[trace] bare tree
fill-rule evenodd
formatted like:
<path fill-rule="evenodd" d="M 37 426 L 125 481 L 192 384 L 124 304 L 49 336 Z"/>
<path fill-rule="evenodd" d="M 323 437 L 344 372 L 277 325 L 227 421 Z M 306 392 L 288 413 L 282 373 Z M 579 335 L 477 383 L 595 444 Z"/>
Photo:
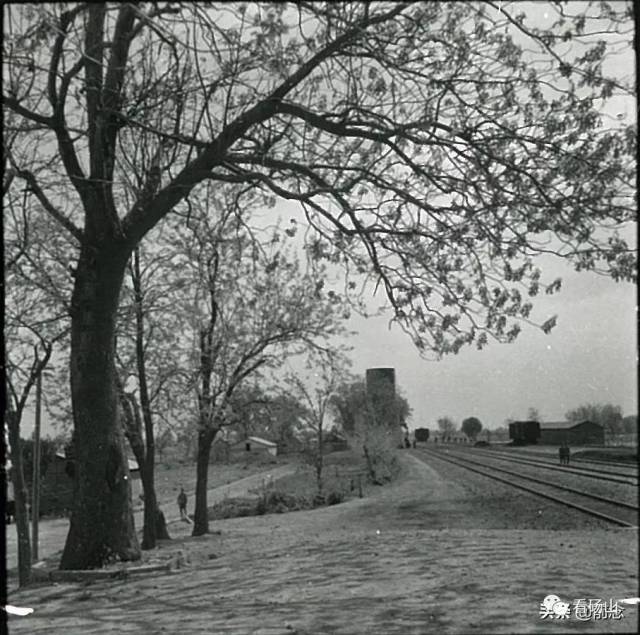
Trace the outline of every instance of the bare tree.
<path fill-rule="evenodd" d="M 13 486 L 18 548 L 18 574 L 21 587 L 31 581 L 31 548 L 28 517 L 28 493 L 24 470 L 24 461 L 20 428 L 31 392 L 49 364 L 55 346 L 63 341 L 69 330 L 63 299 L 59 295 L 58 276 L 53 267 L 46 267 L 51 247 L 47 224 L 37 218 L 26 191 L 18 191 L 14 169 L 5 169 L 3 183 L 4 219 L 9 238 L 5 243 L 4 297 L 5 301 L 4 334 L 6 345 L 4 359 L 6 398 L 4 415 L 9 447 L 10 479 Z M 7 168 L 7 160 L 14 139 L 5 139 L 5 153 L 3 157 L 3 167 Z"/>
<path fill-rule="evenodd" d="M 467 343 L 483 347 L 489 335 L 509 342 L 531 315 L 530 295 L 559 289 L 560 281 L 545 281 L 531 257 L 552 252 L 580 269 L 601 270 L 617 280 L 635 280 L 636 257 L 615 230 L 634 219 L 635 131 L 629 124 L 604 125 L 602 102 L 615 93 L 633 95 L 623 79 L 603 76 L 603 62 L 632 31 L 630 3 L 609 4 L 596 16 L 551 3 L 547 10 L 558 19 L 546 29 L 496 3 L 305 3 L 293 5 L 242 4 L 12 4 L 5 8 L 3 106 L 15 116 L 11 167 L 72 245 L 64 252 L 74 257 L 70 374 L 80 487 L 61 564 L 62 568 L 96 567 L 111 558 L 139 558 L 130 505 L 114 364 L 116 320 L 120 292 L 131 253 L 148 232 L 173 211 L 187 211 L 186 197 L 199 195 L 204 181 L 242 184 L 269 205 L 274 197 L 299 202 L 309 223 L 323 236 L 309 245 L 315 255 L 345 264 L 382 285 L 399 321 L 422 352 L 454 353 Z M 145 185 L 129 206 L 124 193 L 135 163 Z M 147 151 L 154 160 L 137 161 Z M 548 332 L 554 318 L 541 325 Z"/>
<path fill-rule="evenodd" d="M 152 295 L 156 297 L 166 290 L 166 264 L 162 254 L 151 259 L 150 266 L 156 269 L 161 262 L 165 267 L 153 277 L 165 281 L 160 290 L 145 286 L 141 265 L 140 248 L 135 248 L 129 268 L 131 284 L 131 309 L 133 313 L 133 367 L 140 401 L 133 392 L 125 393 L 124 385 L 120 385 L 120 397 L 123 410 L 125 435 L 129 441 L 140 469 L 144 501 L 144 519 L 142 549 L 155 549 L 157 538 L 165 539 L 169 538 L 164 516 L 159 506 L 154 485 L 156 452 L 154 408 L 157 409 L 169 381 L 180 374 L 168 349 L 174 340 L 171 335 L 171 328 L 166 328 L 171 322 L 172 312 L 167 310 L 158 315 L 162 307 L 157 306 Z"/>
<path fill-rule="evenodd" d="M 317 495 L 323 497 L 323 481 L 322 476 L 324 464 L 324 439 L 327 427 L 331 403 L 337 389 L 344 380 L 347 366 L 346 359 L 336 351 L 328 350 L 315 355 L 311 354 L 307 360 L 306 366 L 310 373 L 305 375 L 298 373 L 289 373 L 285 379 L 294 396 L 304 407 L 302 414 L 303 428 L 312 433 L 313 440 L 307 449 L 312 455 L 316 475 Z"/>

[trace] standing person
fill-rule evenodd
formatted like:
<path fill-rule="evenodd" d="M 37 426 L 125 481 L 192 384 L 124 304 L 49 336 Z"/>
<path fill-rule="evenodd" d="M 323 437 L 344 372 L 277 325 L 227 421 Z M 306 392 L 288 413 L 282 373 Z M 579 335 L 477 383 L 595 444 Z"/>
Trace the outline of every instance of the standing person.
<path fill-rule="evenodd" d="M 563 465 L 564 463 L 564 457 L 565 455 L 564 450 L 564 446 L 562 443 L 559 447 L 559 461 L 560 465 Z"/>
<path fill-rule="evenodd" d="M 565 448 L 565 461 L 566 465 L 569 465 L 570 463 L 570 449 L 568 445 L 568 443 L 566 443 Z"/>
<path fill-rule="evenodd" d="M 179 493 L 177 500 L 180 512 L 181 519 L 188 519 L 187 510 L 187 496 L 185 492 L 184 493 L 184 488 L 181 487 L 180 495 Z"/>

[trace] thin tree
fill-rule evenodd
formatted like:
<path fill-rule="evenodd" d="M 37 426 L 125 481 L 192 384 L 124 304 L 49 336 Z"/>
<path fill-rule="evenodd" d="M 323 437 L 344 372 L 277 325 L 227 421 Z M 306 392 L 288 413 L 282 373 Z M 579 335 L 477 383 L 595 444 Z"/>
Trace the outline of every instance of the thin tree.
<path fill-rule="evenodd" d="M 50 267 L 47 273 L 44 263 L 48 261 L 50 242 L 47 223 L 37 217 L 27 191 L 18 191 L 15 179 L 16 171 L 6 165 L 16 136 L 5 137 L 6 151 L 2 159 L 5 170 L 2 184 L 5 207 L 4 223 L 10 237 L 5 243 L 5 261 L 4 292 L 5 296 L 4 331 L 6 349 L 4 353 L 5 391 L 4 418 L 8 440 L 9 474 L 14 494 L 14 499 L 18 549 L 18 576 L 20 587 L 31 581 L 31 543 L 29 535 L 28 508 L 29 495 L 25 473 L 25 460 L 20 432 L 21 423 L 31 394 L 50 362 L 54 347 L 62 344 L 69 331 L 63 300 L 59 294 L 59 272 Z M 32 482 L 32 490 L 39 484 Z"/>
<path fill-rule="evenodd" d="M 302 416 L 303 428 L 312 433 L 313 442 L 308 448 L 312 454 L 316 477 L 317 496 L 323 498 L 323 474 L 325 450 L 324 443 L 327 428 L 331 402 L 336 390 L 343 380 L 346 372 L 346 359 L 335 351 L 329 349 L 308 357 L 306 365 L 311 374 L 289 373 L 286 378 L 286 382 L 294 396 L 298 399 L 303 406 Z"/>
<path fill-rule="evenodd" d="M 153 254 L 143 256 L 140 246 L 134 250 L 129 266 L 129 284 L 123 300 L 118 356 L 121 378 L 119 389 L 124 419 L 124 431 L 139 465 L 143 490 L 144 506 L 143 549 L 155 549 L 157 538 L 169 539 L 166 523 L 155 492 L 156 422 L 159 413 L 168 411 L 172 400 L 166 396 L 182 392 L 187 387 L 179 382 L 186 377 L 180 368 L 180 359 L 175 353 L 180 320 L 171 307 L 173 299 L 171 289 L 176 284 L 172 256 L 158 247 Z M 133 379 L 137 387 L 135 392 L 124 390 L 128 379 Z"/>
<path fill-rule="evenodd" d="M 455 434 L 456 426 L 455 422 L 451 418 L 447 416 L 442 416 L 437 421 L 438 428 L 443 439 L 449 438 L 451 435 Z"/>
<path fill-rule="evenodd" d="M 296 4 L 96 4 L 8 5 L 5 9 L 3 107 L 15 114 L 18 137 L 10 163 L 47 213 L 73 241 L 74 268 L 70 373 L 80 486 L 61 565 L 64 569 L 97 566 L 112 558 L 133 559 L 141 555 L 134 531 L 115 372 L 115 332 L 120 291 L 131 254 L 148 232 L 175 209 L 186 210 L 185 200 L 206 181 L 241 183 L 270 205 L 275 197 L 296 201 L 321 237 L 310 245 L 317 258 L 329 258 L 367 274 L 384 289 L 397 319 L 424 353 L 444 354 L 473 343 L 482 348 L 490 335 L 511 342 L 531 315 L 530 295 L 559 289 L 560 281 L 545 281 L 531 257 L 551 252 L 583 269 L 600 270 L 618 280 L 635 280 L 636 256 L 615 230 L 635 218 L 635 131 L 631 125 L 602 118 L 602 103 L 614 94 L 634 95 L 623 79 L 603 76 L 603 63 L 632 32 L 631 4 L 604 5 L 600 15 L 551 3 L 547 9 L 557 19 L 545 29 L 498 3 L 402 3 L 334 2 Z M 145 186 L 132 206 L 125 205 L 122 190 L 130 169 L 123 157 L 152 137 L 158 158 L 143 174 Z M 555 322 L 552 317 L 541 325 L 548 332 Z M 28 160 L 36 147 L 38 162 Z"/>

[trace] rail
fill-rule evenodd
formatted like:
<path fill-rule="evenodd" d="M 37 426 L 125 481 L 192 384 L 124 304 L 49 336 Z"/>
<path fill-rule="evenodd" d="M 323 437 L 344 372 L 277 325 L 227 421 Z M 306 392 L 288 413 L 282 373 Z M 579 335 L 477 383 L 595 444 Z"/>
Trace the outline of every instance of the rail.
<path fill-rule="evenodd" d="M 605 471 L 591 468 L 559 466 L 549 461 L 536 460 L 512 456 L 507 456 L 505 452 L 499 451 L 494 451 L 482 449 L 482 453 L 507 461 L 518 463 L 542 466 L 546 469 L 579 475 L 600 480 L 632 485 L 637 485 L 638 479 L 636 475 Z"/>
<path fill-rule="evenodd" d="M 615 506 L 619 506 L 637 511 L 638 507 L 619 501 L 608 499 L 555 484 L 507 470 L 493 466 L 487 466 L 468 459 L 459 457 L 443 456 L 441 452 L 421 448 L 420 452 L 479 474 L 521 490 L 577 510 L 592 516 L 623 527 L 635 527 L 636 525 L 615 517 L 567 500 L 515 482 L 487 472 L 486 469 L 506 473 L 526 481 L 537 482 L 544 482 L 545 485 L 568 491 Z M 483 465 L 484 471 L 468 465 Z"/>

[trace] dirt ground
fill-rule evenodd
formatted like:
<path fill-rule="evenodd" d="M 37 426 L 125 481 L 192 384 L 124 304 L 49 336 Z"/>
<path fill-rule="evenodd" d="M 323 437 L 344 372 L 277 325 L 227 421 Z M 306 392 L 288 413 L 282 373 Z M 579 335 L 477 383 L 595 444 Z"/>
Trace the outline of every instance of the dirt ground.
<path fill-rule="evenodd" d="M 401 478 L 366 498 L 327 508 L 286 514 L 225 520 L 212 523 L 212 535 L 191 539 L 188 526 L 174 522 L 170 530 L 175 539 L 147 556 L 149 563 L 181 555 L 182 566 L 169 572 L 100 582 L 50 584 L 10 593 L 11 604 L 35 608 L 28 617 L 10 617 L 10 632 L 35 634 L 142 633 L 368 634 L 457 633 L 635 632 L 638 625 L 637 606 L 628 606 L 621 621 L 541 620 L 539 610 L 542 599 L 552 593 L 569 602 L 578 598 L 622 599 L 638 595 L 637 529 L 572 528 L 562 529 L 513 529 L 497 507 L 469 505 L 477 496 L 441 464 L 426 465 L 410 453 L 403 453 Z M 540 511 L 536 498 L 523 502 Z"/>

